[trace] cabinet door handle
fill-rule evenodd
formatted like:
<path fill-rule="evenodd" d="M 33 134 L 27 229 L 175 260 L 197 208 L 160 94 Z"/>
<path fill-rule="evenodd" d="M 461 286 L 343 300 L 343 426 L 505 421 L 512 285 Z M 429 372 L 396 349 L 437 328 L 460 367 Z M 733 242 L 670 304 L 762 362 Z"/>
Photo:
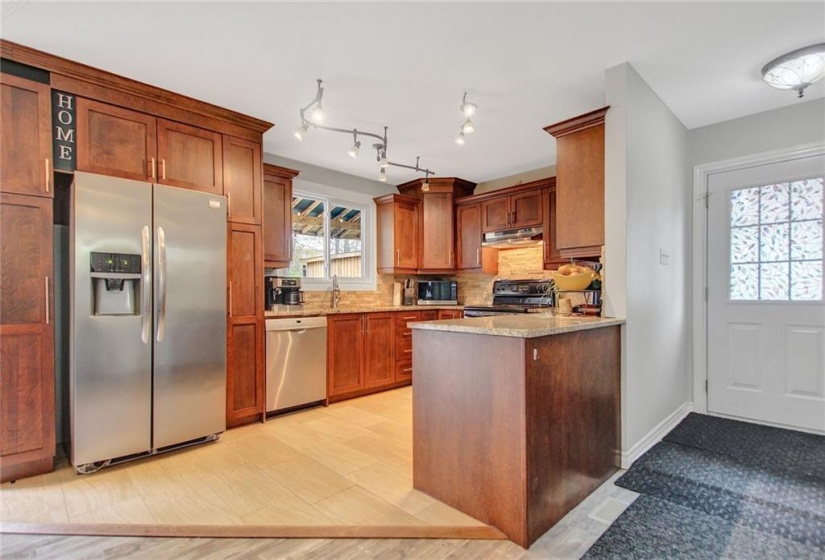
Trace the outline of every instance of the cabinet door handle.
<path fill-rule="evenodd" d="M 161 160 L 161 174 L 162 172 L 161 178 L 166 181 L 166 165 L 165 160 L 163 157 Z"/>
<path fill-rule="evenodd" d="M 411 372 L 412 370 L 411 366 L 410 368 L 405 368 L 401 370 L 401 371 L 405 373 L 407 372 Z"/>
<path fill-rule="evenodd" d="M 400 249 L 398 249 L 396 250 L 397 256 L 397 265 L 400 265 Z"/>
<path fill-rule="evenodd" d="M 481 249 L 479 248 L 477 248 L 477 265 L 480 265 L 480 253 Z"/>
<path fill-rule="evenodd" d="M 233 299 L 232 284 L 231 280 L 228 284 L 229 298 L 229 303 L 227 312 L 228 316 L 232 317 L 233 303 Z"/>
<path fill-rule="evenodd" d="M 226 195 L 227 201 L 227 215 L 230 216 L 231 216 L 231 193 L 227 193 Z"/>
<path fill-rule="evenodd" d="M 512 224 L 515 224 L 517 219 L 517 213 L 518 212 L 514 211 L 512 213 Z"/>
<path fill-rule="evenodd" d="M 150 175 L 153 180 L 157 178 L 156 175 L 156 158 L 152 156 L 151 160 Z"/>
<path fill-rule="evenodd" d="M 45 282 L 45 323 L 50 325 L 50 286 L 49 277 L 47 276 L 44 278 Z"/>
<path fill-rule="evenodd" d="M 48 193 L 50 192 L 50 161 L 47 157 L 45 160 L 45 192 Z"/>
<path fill-rule="evenodd" d="M 402 352 L 407 353 L 411 353 L 412 351 L 412 349 L 406 349 Z"/>
<path fill-rule="evenodd" d="M 365 334 L 368 335 L 369 333 L 369 320 L 367 316 L 365 314 L 364 318 L 365 328 Z"/>

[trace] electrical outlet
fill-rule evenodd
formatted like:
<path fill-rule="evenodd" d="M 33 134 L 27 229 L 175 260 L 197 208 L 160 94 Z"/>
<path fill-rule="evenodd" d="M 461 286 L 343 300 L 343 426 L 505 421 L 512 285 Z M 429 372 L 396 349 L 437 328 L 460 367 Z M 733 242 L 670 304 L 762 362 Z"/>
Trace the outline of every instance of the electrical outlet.
<path fill-rule="evenodd" d="M 670 259 L 670 254 L 668 250 L 660 248 L 659 251 L 659 261 L 661 265 L 669 265 Z"/>

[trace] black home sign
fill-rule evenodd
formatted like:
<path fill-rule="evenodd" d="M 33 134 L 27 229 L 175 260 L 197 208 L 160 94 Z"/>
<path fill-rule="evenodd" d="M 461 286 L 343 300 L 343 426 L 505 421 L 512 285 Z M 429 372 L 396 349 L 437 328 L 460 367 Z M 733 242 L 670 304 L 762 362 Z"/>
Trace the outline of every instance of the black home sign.
<path fill-rule="evenodd" d="M 55 171 L 74 172 L 76 167 L 76 154 L 75 149 L 76 145 L 75 114 L 75 97 L 63 92 L 52 90 L 52 121 L 54 134 L 53 139 L 53 153 L 54 167 Z"/>

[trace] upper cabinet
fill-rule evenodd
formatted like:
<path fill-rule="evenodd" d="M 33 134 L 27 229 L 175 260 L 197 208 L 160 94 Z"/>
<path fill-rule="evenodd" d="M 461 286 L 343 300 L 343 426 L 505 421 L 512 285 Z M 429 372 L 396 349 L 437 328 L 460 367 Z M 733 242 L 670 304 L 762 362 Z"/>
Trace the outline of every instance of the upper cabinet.
<path fill-rule="evenodd" d="M 561 257 L 578 258 L 599 256 L 604 242 L 604 124 L 607 107 L 543 128 L 557 139 L 556 188 L 556 243 Z"/>
<path fill-rule="evenodd" d="M 260 225 L 262 221 L 262 174 L 261 143 L 224 135 L 223 140 L 223 193 L 227 199 L 227 212 L 229 221 L 237 223 L 244 223 Z"/>
<path fill-rule="evenodd" d="M 456 203 L 456 228 L 457 232 L 456 255 L 456 266 L 458 270 L 479 271 L 489 274 L 498 274 L 498 252 L 495 248 L 482 247 L 481 211 L 482 203 L 478 202 Z"/>
<path fill-rule="evenodd" d="M 456 248 L 454 199 L 472 194 L 476 184 L 459 178 L 434 178 L 429 180 L 428 190 L 422 190 L 424 179 L 419 179 L 397 186 L 402 195 L 420 200 L 418 241 L 419 247 L 417 273 L 447 273 L 454 272 L 456 268 Z"/>
<path fill-rule="evenodd" d="M 51 106 L 49 85 L 6 74 L 0 74 L 0 123 L 2 123 L 2 137 L 0 141 L 0 189 L 4 192 L 49 197 L 53 197 L 51 162 Z"/>
<path fill-rule="evenodd" d="M 146 181 L 192 189 L 219 195 L 223 193 L 223 150 L 221 133 L 158 118 L 143 113 L 84 98 L 77 98 L 77 170 Z"/>
<path fill-rule="evenodd" d="M 418 267 L 419 259 L 419 214 L 420 200 L 411 197 L 390 194 L 375 199 L 377 219 L 377 268 L 380 273 L 415 273 Z"/>
<path fill-rule="evenodd" d="M 542 225 L 543 216 L 542 205 L 542 194 L 540 189 L 532 189 L 511 195 L 499 195 L 483 201 L 481 205 L 482 229 L 483 233 L 513 229 L 518 229 Z"/>
<path fill-rule="evenodd" d="M 263 168 L 264 172 L 263 192 L 264 220 L 264 240 L 263 244 L 264 258 L 264 266 L 268 268 L 280 268 L 287 267 L 292 257 L 292 179 L 300 173 L 295 170 L 269 164 L 265 164 Z"/>
<path fill-rule="evenodd" d="M 545 213 L 543 229 L 544 231 L 543 263 L 545 269 L 556 269 L 562 264 L 568 263 L 569 259 L 562 257 L 556 244 L 556 231 L 557 227 L 556 212 L 556 187 L 552 186 L 545 191 Z"/>

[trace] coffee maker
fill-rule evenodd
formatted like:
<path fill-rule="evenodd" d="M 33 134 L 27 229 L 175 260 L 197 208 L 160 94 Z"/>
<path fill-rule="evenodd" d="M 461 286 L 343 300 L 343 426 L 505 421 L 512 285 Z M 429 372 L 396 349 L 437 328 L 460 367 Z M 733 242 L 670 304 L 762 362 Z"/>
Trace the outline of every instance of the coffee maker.
<path fill-rule="evenodd" d="M 299 305 L 304 303 L 303 292 L 300 288 L 301 284 L 300 278 L 294 277 L 289 277 L 267 276 L 265 279 L 265 301 L 266 309 L 273 310 L 278 305 Z"/>

